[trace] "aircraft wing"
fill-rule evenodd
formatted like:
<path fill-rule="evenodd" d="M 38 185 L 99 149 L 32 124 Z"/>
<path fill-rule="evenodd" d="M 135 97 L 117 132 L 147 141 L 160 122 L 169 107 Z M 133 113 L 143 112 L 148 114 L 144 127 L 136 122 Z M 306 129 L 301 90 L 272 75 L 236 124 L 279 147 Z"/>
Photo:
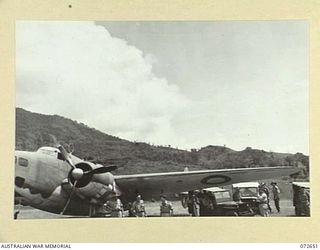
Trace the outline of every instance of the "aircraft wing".
<path fill-rule="evenodd" d="M 300 171 L 293 167 L 282 166 L 278 167 L 267 167 L 251 168 L 229 169 L 208 170 L 194 171 L 174 172 L 147 174 L 124 175 L 114 176 L 117 184 L 121 190 L 123 196 L 130 200 L 134 199 L 139 192 L 145 200 L 156 198 L 158 198 L 161 193 L 168 195 L 187 191 L 216 186 L 223 186 L 235 183 L 261 180 L 265 179 L 276 178 L 293 174 Z"/>

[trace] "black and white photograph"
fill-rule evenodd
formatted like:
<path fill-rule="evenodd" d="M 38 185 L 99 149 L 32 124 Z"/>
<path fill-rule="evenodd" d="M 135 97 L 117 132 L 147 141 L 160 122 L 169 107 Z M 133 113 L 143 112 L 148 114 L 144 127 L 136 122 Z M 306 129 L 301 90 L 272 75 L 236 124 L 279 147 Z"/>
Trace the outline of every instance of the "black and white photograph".
<path fill-rule="evenodd" d="M 14 201 L 13 217 L 17 220 L 36 219 L 113 218 L 138 220 L 143 217 L 181 217 L 191 220 L 195 217 L 310 217 L 309 124 L 309 22 L 301 20 L 235 21 L 20 21 L 15 22 L 15 73 L 16 79 Z"/>

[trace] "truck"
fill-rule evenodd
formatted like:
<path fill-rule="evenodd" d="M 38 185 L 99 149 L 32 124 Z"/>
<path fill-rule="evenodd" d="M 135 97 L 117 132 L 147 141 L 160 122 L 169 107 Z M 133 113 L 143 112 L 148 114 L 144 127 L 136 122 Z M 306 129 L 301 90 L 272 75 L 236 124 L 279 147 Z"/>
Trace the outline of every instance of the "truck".
<path fill-rule="evenodd" d="M 310 216 L 310 183 L 308 182 L 294 182 L 292 183 L 293 191 L 293 205 L 295 208 L 295 215 L 298 216 Z"/>

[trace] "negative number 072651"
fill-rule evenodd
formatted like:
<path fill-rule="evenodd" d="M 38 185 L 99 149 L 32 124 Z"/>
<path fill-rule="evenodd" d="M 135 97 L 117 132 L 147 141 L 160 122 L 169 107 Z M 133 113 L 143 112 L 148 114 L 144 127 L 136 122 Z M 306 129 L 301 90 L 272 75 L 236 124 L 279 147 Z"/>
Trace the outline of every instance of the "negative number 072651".
<path fill-rule="evenodd" d="M 318 248 L 318 244 L 312 243 L 302 243 L 301 245 L 300 243 L 300 248 L 303 249 L 314 249 Z"/>

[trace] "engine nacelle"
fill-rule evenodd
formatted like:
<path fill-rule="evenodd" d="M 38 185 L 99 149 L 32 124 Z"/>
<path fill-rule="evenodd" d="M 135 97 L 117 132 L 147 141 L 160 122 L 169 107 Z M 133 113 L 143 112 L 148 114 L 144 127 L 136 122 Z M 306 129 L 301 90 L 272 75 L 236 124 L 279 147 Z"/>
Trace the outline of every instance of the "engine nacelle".
<path fill-rule="evenodd" d="M 76 191 L 78 195 L 84 199 L 89 199 L 91 203 L 99 204 L 103 203 L 108 200 L 108 197 L 115 194 L 115 187 L 114 176 L 109 172 L 100 172 L 99 170 L 105 167 L 99 164 L 95 164 L 91 162 L 84 161 L 78 163 L 75 165 L 76 169 L 72 170 L 69 175 L 69 181 L 74 185 L 76 180 L 74 178 L 79 178 L 76 185 L 77 189 Z M 80 173 L 75 172 L 77 169 L 82 170 L 78 172 Z"/>
<path fill-rule="evenodd" d="M 106 185 L 96 182 L 90 182 L 89 184 L 84 187 L 80 188 L 76 190 L 77 194 L 84 199 L 88 200 L 92 203 L 99 204 L 104 204 L 109 198 L 109 196 L 114 195 L 114 192 L 112 186 Z"/>
<path fill-rule="evenodd" d="M 103 173 L 95 174 L 93 175 L 91 181 L 97 182 L 106 185 L 113 185 L 114 181 L 114 177 L 111 173 L 107 172 L 108 173 Z M 95 164 L 91 162 L 81 162 L 75 165 L 78 168 L 80 168 L 85 171 L 90 171 L 97 168 L 103 167 L 103 166 L 99 164 Z"/>
<path fill-rule="evenodd" d="M 100 183 L 106 185 L 112 185 L 113 187 L 114 183 L 114 178 L 113 174 L 112 174 L 108 172 L 107 173 L 99 174 L 97 174 L 93 175 L 92 181 Z"/>

